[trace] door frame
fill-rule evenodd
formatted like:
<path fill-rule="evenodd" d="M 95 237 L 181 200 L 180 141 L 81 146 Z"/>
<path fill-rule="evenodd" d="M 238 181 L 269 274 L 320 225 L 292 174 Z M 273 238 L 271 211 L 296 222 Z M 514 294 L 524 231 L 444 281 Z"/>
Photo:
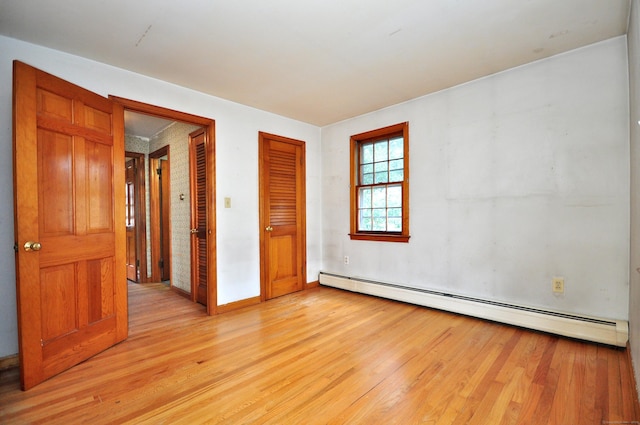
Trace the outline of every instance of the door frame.
<path fill-rule="evenodd" d="M 162 243 L 163 239 L 160 236 L 171 238 L 171 221 L 169 216 L 169 225 L 168 234 L 164 235 L 163 220 L 164 211 L 160 213 L 162 209 L 162 200 L 160 195 L 162 191 L 160 177 L 158 171 L 160 167 L 160 161 L 165 155 L 170 162 L 170 147 L 167 145 L 153 152 L 149 153 L 149 183 L 150 189 L 149 193 L 150 213 L 151 277 L 151 281 L 156 282 L 162 281 L 162 274 L 160 271 L 159 261 L 162 251 Z M 171 244 L 169 244 L 169 257 L 167 260 L 171 263 Z M 170 171 L 168 176 L 162 176 L 170 181 Z M 170 196 L 170 193 L 162 193 L 162 196 Z M 174 289 L 172 283 L 170 278 L 170 286 Z M 172 271 L 172 263 L 168 269 Z M 169 210 L 166 214 L 170 214 Z"/>
<path fill-rule="evenodd" d="M 134 180 L 134 193 L 135 207 L 134 218 L 136 223 L 135 228 L 136 248 L 139 265 L 137 265 L 137 283 L 147 283 L 147 258 L 146 253 L 147 249 L 146 234 L 146 208 L 145 195 L 146 191 L 145 178 L 145 154 L 125 151 L 125 159 L 130 158 L 133 160 L 135 169 Z"/>
<path fill-rule="evenodd" d="M 212 315 L 217 314 L 217 275 L 216 214 L 215 157 L 215 120 L 208 118 L 194 115 L 111 95 L 110 99 L 121 106 L 126 110 L 159 117 L 175 121 L 179 121 L 204 127 L 208 141 L 207 152 L 207 178 L 210 183 L 209 196 L 211 201 L 207 205 L 207 217 L 208 235 L 207 244 L 208 248 L 207 279 L 207 314 Z"/>
<path fill-rule="evenodd" d="M 302 181 L 300 205 L 300 213 L 298 218 L 300 221 L 301 234 L 299 238 L 300 243 L 298 249 L 301 255 L 301 276 L 302 282 L 300 290 L 307 289 L 307 259 L 306 228 L 306 142 L 299 140 L 259 131 L 258 139 L 259 197 L 259 228 L 260 260 L 260 298 L 261 302 L 267 301 L 267 285 L 270 274 L 269 265 L 267 260 L 267 238 L 265 234 L 265 228 L 270 225 L 267 219 L 267 212 L 265 206 L 265 202 L 268 196 L 264 173 L 266 173 L 265 164 L 265 140 L 269 139 L 302 147 L 302 164 L 298 165 L 302 168 Z"/>

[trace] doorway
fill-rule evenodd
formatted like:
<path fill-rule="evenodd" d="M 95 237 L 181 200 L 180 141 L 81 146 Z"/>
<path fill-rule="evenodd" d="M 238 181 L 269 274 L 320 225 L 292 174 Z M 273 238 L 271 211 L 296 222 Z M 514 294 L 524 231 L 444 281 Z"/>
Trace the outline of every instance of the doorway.
<path fill-rule="evenodd" d="M 217 298 L 215 241 L 216 237 L 215 216 L 215 163 L 214 159 L 215 131 L 215 122 L 210 119 L 163 108 L 130 100 L 111 96 L 112 100 L 121 105 L 128 111 L 174 121 L 180 124 L 191 125 L 201 128 L 208 142 L 205 154 L 207 159 L 205 170 L 207 181 L 210 188 L 207 192 L 209 198 L 204 207 L 206 211 L 206 259 L 202 265 L 206 270 L 206 289 L 204 295 L 208 314 L 216 314 Z M 160 281 L 161 277 L 173 276 L 185 276 L 190 279 L 190 271 L 180 270 L 176 261 L 177 256 L 183 255 L 183 250 L 168 249 L 168 260 L 164 258 L 167 254 L 160 254 L 159 236 L 156 252 L 159 261 L 151 261 L 149 271 L 153 280 Z M 162 162 L 162 156 L 158 156 L 157 166 L 151 164 L 151 154 L 149 164 L 149 179 L 151 183 L 154 170 L 162 169 L 163 165 L 168 165 L 167 171 L 160 171 L 160 175 L 164 173 L 171 176 L 169 180 L 174 180 L 184 177 L 176 170 L 168 151 L 166 161 Z M 167 189 L 162 192 L 169 194 L 163 198 L 177 205 L 188 207 L 191 203 L 189 190 L 184 191 L 176 191 Z M 172 240 L 176 238 L 185 238 L 188 242 L 191 236 L 188 224 L 186 230 L 178 229 L 175 222 L 178 217 L 172 217 L 168 223 L 163 226 L 168 229 L 169 237 L 163 240 Z M 172 289 L 196 302 L 196 291 L 190 290 L 191 283 L 182 290 L 174 287 L 171 279 Z M 153 210 L 150 204 L 149 213 L 150 231 L 162 227 L 159 223 L 156 227 L 152 222 Z M 155 252 L 153 246 L 156 242 L 156 238 L 151 237 L 151 252 Z M 151 204 L 153 186 L 150 182 L 149 188 Z M 157 278 L 153 274 L 153 269 L 157 269 Z M 160 268 L 160 256 L 164 263 Z M 160 214 L 158 213 L 158 224 L 160 221 Z M 187 218 L 190 211 L 187 207 Z M 187 172 L 186 177 L 188 182 L 189 177 Z M 161 276 L 161 271 L 167 274 Z"/>
<path fill-rule="evenodd" d="M 126 220 L 126 253 L 127 279 L 133 282 L 138 283 L 146 282 L 147 272 L 146 245 L 146 213 L 145 190 L 145 161 L 144 154 L 129 152 L 125 152 L 125 181 L 126 187 L 125 194 L 126 200 L 125 204 Z"/>

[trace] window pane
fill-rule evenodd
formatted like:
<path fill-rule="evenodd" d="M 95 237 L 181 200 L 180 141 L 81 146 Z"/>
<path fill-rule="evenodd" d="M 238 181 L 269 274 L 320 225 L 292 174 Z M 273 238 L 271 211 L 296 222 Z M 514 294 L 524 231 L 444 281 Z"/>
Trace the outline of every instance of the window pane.
<path fill-rule="evenodd" d="M 385 170 L 385 172 L 380 172 L 375 174 L 375 183 L 387 183 L 388 181 L 388 174 Z"/>
<path fill-rule="evenodd" d="M 374 167 L 372 163 L 368 163 L 370 164 L 363 164 L 361 167 L 361 171 L 363 175 L 365 174 L 369 174 L 374 172 Z"/>
<path fill-rule="evenodd" d="M 387 174 L 388 166 L 388 162 L 384 161 L 386 162 L 376 162 L 374 165 L 375 179 L 375 183 L 387 183 L 388 181 L 388 172 Z"/>
<path fill-rule="evenodd" d="M 374 208 L 385 208 L 386 206 L 386 187 L 377 187 L 373 189 L 373 195 L 372 199 L 373 201 L 372 203 Z"/>
<path fill-rule="evenodd" d="M 401 186 L 387 186 L 387 207 L 391 208 L 392 207 L 402 207 L 402 190 Z"/>
<path fill-rule="evenodd" d="M 359 218 L 358 230 L 363 231 L 371 231 L 372 229 L 372 219 L 370 218 L 364 217 L 363 218 L 361 214 Z"/>
<path fill-rule="evenodd" d="M 378 162 L 374 163 L 374 172 L 378 173 L 379 172 L 388 170 L 389 163 L 385 161 L 383 162 Z"/>
<path fill-rule="evenodd" d="M 391 217 L 400 218 L 402 217 L 402 209 L 400 208 L 389 208 L 387 211 L 387 216 L 391 218 Z"/>
<path fill-rule="evenodd" d="M 371 192 L 372 192 L 370 188 L 362 188 L 360 189 L 359 198 L 359 206 L 362 208 L 371 208 Z"/>
<path fill-rule="evenodd" d="M 388 168 L 391 170 L 399 170 L 403 169 L 404 163 L 403 164 L 403 159 L 398 159 L 394 160 L 388 162 L 389 166 Z"/>
<path fill-rule="evenodd" d="M 385 139 L 384 141 L 380 141 L 375 143 L 375 153 L 374 158 L 376 162 L 383 161 L 387 161 L 388 159 L 388 143 Z"/>
<path fill-rule="evenodd" d="M 367 218 L 372 216 L 372 209 L 368 208 L 364 208 L 366 209 L 361 209 L 360 213 L 361 215 L 361 217 Z"/>
<path fill-rule="evenodd" d="M 404 144 L 403 137 L 397 137 L 389 141 L 389 159 L 398 159 L 404 157 L 403 150 Z"/>
<path fill-rule="evenodd" d="M 404 171 L 402 170 L 395 170 L 389 172 L 389 182 L 400 182 L 404 180 Z"/>
<path fill-rule="evenodd" d="M 381 217 L 379 218 L 374 218 L 373 225 L 373 231 L 386 231 L 386 219 L 385 217 Z"/>
<path fill-rule="evenodd" d="M 362 164 L 369 163 L 373 162 L 373 144 L 369 143 L 365 144 L 363 144 L 361 149 L 360 162 Z"/>
<path fill-rule="evenodd" d="M 374 183 L 374 175 L 372 174 L 366 174 L 362 176 L 361 183 L 363 185 L 370 185 Z"/>
<path fill-rule="evenodd" d="M 388 218 L 387 223 L 387 231 L 396 232 L 401 232 L 402 230 L 402 219 L 400 218 Z"/>
<path fill-rule="evenodd" d="M 372 210 L 374 219 L 375 218 L 386 218 L 387 214 L 386 213 L 386 209 L 382 208 L 376 208 Z"/>

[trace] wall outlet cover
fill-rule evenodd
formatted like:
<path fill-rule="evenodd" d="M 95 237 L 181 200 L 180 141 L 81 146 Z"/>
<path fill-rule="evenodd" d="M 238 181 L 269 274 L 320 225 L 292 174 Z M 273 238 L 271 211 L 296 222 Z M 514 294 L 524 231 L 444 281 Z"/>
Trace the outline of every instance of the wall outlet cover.
<path fill-rule="evenodd" d="M 552 289 L 554 293 L 564 293 L 564 278 L 562 277 L 554 277 L 552 280 Z"/>

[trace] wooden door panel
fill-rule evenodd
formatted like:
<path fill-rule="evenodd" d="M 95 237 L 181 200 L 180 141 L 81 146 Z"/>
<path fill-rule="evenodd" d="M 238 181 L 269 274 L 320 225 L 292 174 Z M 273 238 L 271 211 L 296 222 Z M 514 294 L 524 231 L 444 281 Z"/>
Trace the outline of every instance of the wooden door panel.
<path fill-rule="evenodd" d="M 299 270 L 295 232 L 284 230 L 282 235 L 272 234 L 270 238 L 270 276 L 271 285 L 268 291 L 270 298 L 276 297 L 299 290 Z"/>
<path fill-rule="evenodd" d="M 42 308 L 42 340 L 45 345 L 54 339 L 67 334 L 73 331 L 77 330 L 76 314 L 76 305 L 75 301 L 77 284 L 76 279 L 76 269 L 73 263 L 40 269 L 40 299 L 47 302 L 41 302 Z"/>
<path fill-rule="evenodd" d="M 126 338 L 127 321 L 124 226 L 116 226 L 116 217 L 124 217 L 124 206 L 113 199 L 124 199 L 124 172 L 118 164 L 124 164 L 123 129 L 123 109 L 108 100 L 29 66 L 14 62 L 14 178 L 17 287 L 21 377 L 24 390 Z M 23 249 L 26 241 L 40 242 L 41 250 Z"/>
<path fill-rule="evenodd" d="M 271 278 L 275 281 L 297 276 L 298 266 L 297 268 L 296 241 L 295 234 L 283 234 L 282 236 L 274 235 L 271 236 L 271 243 L 270 247 L 272 263 L 271 264 Z"/>
<path fill-rule="evenodd" d="M 207 205 L 207 141 L 204 129 L 200 129 L 190 134 L 190 165 L 191 201 L 192 205 L 191 212 L 192 241 L 191 250 L 192 290 L 195 290 L 195 301 L 207 306 L 208 300 L 208 228 Z"/>
<path fill-rule="evenodd" d="M 136 241 L 135 228 L 129 226 L 126 231 L 127 259 L 126 258 L 127 268 L 127 279 L 133 281 L 137 281 L 137 266 L 136 245 Z"/>
<path fill-rule="evenodd" d="M 138 225 L 144 227 L 143 221 L 140 219 L 142 215 L 141 210 L 142 206 L 139 200 L 141 196 L 139 179 L 140 175 L 138 171 L 140 154 L 136 154 L 136 157 L 127 159 L 125 166 L 125 182 L 126 186 L 125 195 L 125 213 L 126 235 L 126 257 L 127 279 L 135 282 L 139 282 L 139 268 L 146 270 L 141 265 L 143 258 L 138 258 L 139 253 L 146 252 L 141 249 L 142 242 L 139 238 L 139 230 Z"/>
<path fill-rule="evenodd" d="M 106 135 L 111 135 L 112 122 L 110 113 L 94 108 L 83 103 L 84 124 L 87 129 L 91 129 L 97 131 Z"/>
<path fill-rule="evenodd" d="M 73 188 L 73 174 L 71 159 L 73 155 L 73 140 L 71 136 L 44 130 L 38 130 L 38 158 L 37 167 L 38 173 L 48 178 L 38 178 L 42 183 L 39 187 L 39 210 L 40 234 L 48 236 L 67 235 L 73 234 L 73 205 L 71 196 Z M 55 211 L 55 214 L 48 214 L 47 211 Z"/>
<path fill-rule="evenodd" d="M 265 298 L 269 299 L 297 291 L 302 290 L 306 279 L 305 222 L 304 142 L 289 139 L 260 132 L 261 223 L 265 230 L 261 236 L 262 290 Z"/>
<path fill-rule="evenodd" d="M 114 227 L 113 206 L 114 201 L 113 184 L 113 180 L 112 147 L 102 143 L 87 141 L 85 143 L 86 165 L 86 195 L 87 233 L 99 233 L 112 232 Z"/>
<path fill-rule="evenodd" d="M 47 117 L 66 122 L 71 123 L 73 115 L 73 105 L 71 99 L 61 96 L 43 89 L 37 91 L 37 106 L 38 114 L 42 117 Z"/>
<path fill-rule="evenodd" d="M 114 284 L 114 263 L 113 258 L 103 258 L 87 261 L 87 275 L 88 323 L 92 324 L 102 320 L 113 316 L 115 312 L 115 302 L 114 295 L 115 291 Z"/>

